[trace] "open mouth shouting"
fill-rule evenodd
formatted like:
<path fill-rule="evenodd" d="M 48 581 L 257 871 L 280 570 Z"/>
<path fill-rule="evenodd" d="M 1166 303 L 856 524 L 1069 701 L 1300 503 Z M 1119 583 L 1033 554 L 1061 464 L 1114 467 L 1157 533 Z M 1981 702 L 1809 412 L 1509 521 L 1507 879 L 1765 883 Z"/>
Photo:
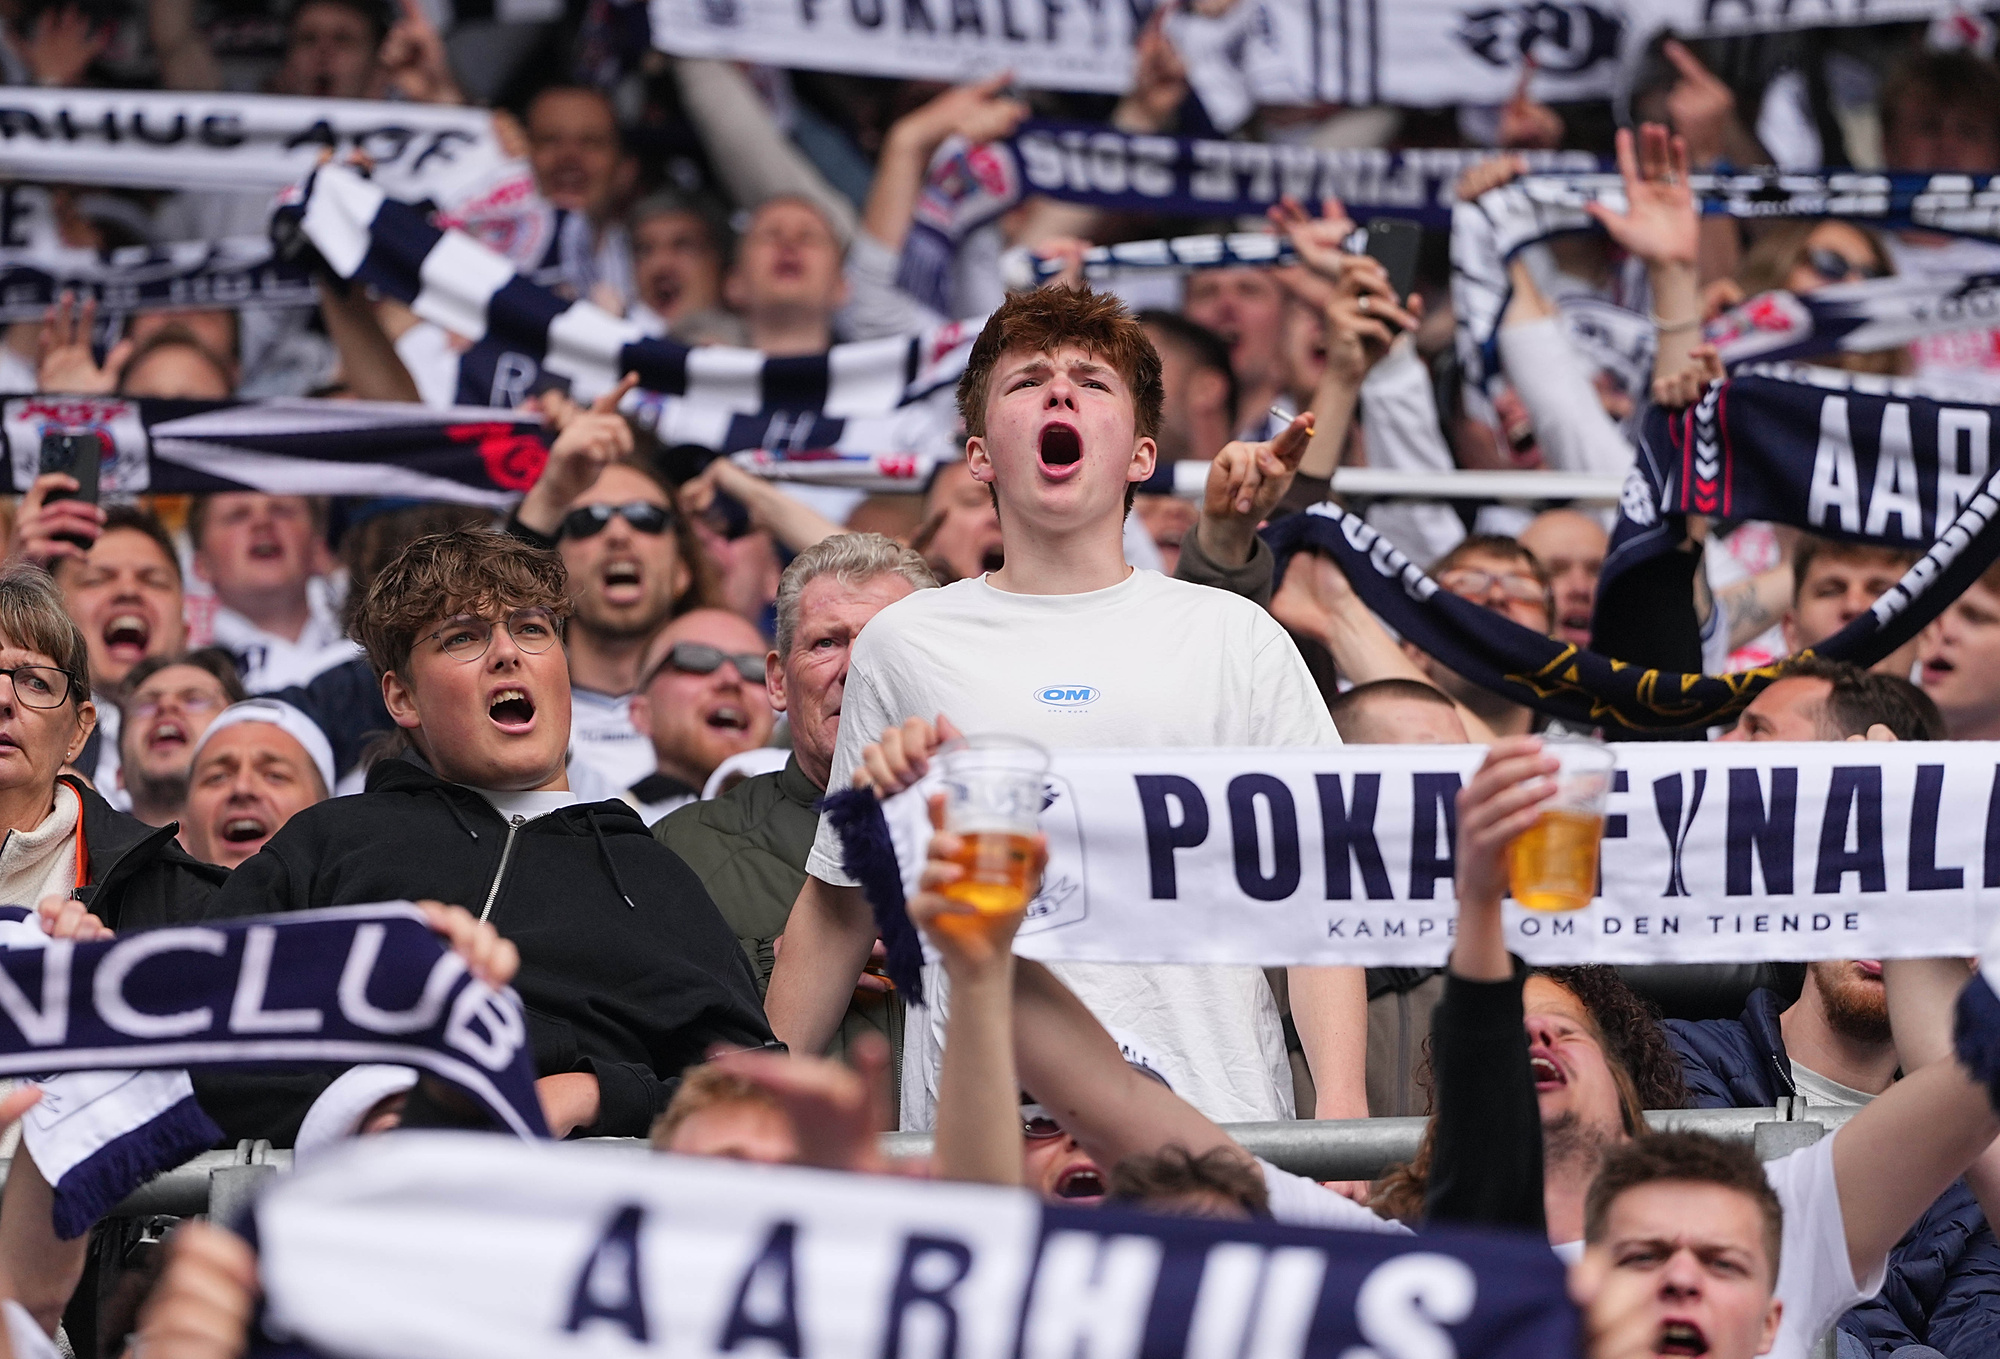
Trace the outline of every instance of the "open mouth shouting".
<path fill-rule="evenodd" d="M 1662 1323 L 1652 1351 L 1656 1355 L 1699 1356 L 1708 1353 L 1709 1345 L 1700 1327 L 1693 1322 L 1682 1320 L 1669 1320 Z"/>
<path fill-rule="evenodd" d="M 1566 1077 L 1560 1068 L 1546 1053 L 1546 1049 L 1530 1049 L 1530 1066 L 1537 1093 L 1563 1088 L 1567 1083 Z"/>
<path fill-rule="evenodd" d="M 1061 480 L 1072 474 L 1081 465 L 1082 453 L 1081 435 L 1075 427 L 1065 423 L 1051 423 L 1043 428 L 1038 445 L 1038 456 L 1043 475 L 1053 480 Z"/>
<path fill-rule="evenodd" d="M 1094 1202 L 1100 1201 L 1106 1193 L 1106 1186 L 1101 1172 L 1095 1165 L 1086 1164 L 1073 1167 L 1064 1173 L 1057 1182 L 1054 1189 L 1055 1196 L 1064 1200 Z"/>
<path fill-rule="evenodd" d="M 224 818 L 221 830 L 221 841 L 234 845 L 259 844 L 272 833 L 272 826 L 261 814 L 233 813 Z"/>
<path fill-rule="evenodd" d="M 748 734 L 751 729 L 750 716 L 744 708 L 733 704 L 722 704 L 709 711 L 704 718 L 705 723 L 711 730 L 728 734 Z"/>
<path fill-rule="evenodd" d="M 642 569 L 637 559 L 619 558 L 606 563 L 601 571 L 602 591 L 607 602 L 620 605 L 638 603 L 643 597 L 644 590 Z"/>
<path fill-rule="evenodd" d="M 174 755 L 186 750 L 190 743 L 190 737 L 185 727 L 175 719 L 165 719 L 156 724 L 146 738 L 145 744 L 148 751 L 155 754 Z"/>
<path fill-rule="evenodd" d="M 490 720 L 503 731 L 512 734 L 524 734 L 534 727 L 535 705 L 525 689 L 517 686 L 508 686 L 494 690 L 489 697 L 488 710 Z"/>
<path fill-rule="evenodd" d="M 151 637 L 152 624 L 144 615 L 133 611 L 124 611 L 112 615 L 104 625 L 101 635 L 106 651 L 113 660 L 126 664 L 134 664 L 145 658 Z"/>

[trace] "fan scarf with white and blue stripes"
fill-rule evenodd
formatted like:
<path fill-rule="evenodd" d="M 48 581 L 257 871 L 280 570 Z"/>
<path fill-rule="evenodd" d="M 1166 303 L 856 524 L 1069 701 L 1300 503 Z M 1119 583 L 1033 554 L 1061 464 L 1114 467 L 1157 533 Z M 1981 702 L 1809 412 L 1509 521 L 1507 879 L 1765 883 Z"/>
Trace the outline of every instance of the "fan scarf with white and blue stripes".
<path fill-rule="evenodd" d="M 570 301 L 523 278 L 506 259 L 455 230 L 438 230 L 413 206 L 394 200 L 352 170 L 331 165 L 320 168 L 282 203 L 272 228 L 282 243 L 303 239 L 338 277 L 362 282 L 409 305 L 419 317 L 471 342 L 494 341 L 587 399 L 635 371 L 644 389 L 712 409 L 750 416 L 773 411 L 816 412 L 830 419 L 886 416 L 952 384 L 960 374 L 980 322 L 952 323 L 926 333 L 839 345 L 821 354 L 773 358 L 753 350 L 719 347 L 695 348 L 647 336 L 639 326 L 587 301 Z"/>

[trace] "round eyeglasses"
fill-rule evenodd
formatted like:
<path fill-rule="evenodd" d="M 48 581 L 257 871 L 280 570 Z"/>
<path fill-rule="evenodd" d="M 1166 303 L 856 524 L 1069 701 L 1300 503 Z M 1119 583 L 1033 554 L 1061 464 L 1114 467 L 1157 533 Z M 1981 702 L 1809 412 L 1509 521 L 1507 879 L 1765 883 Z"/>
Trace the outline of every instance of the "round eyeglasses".
<path fill-rule="evenodd" d="M 480 659 L 489 650 L 495 628 L 504 626 L 515 646 L 525 653 L 538 654 L 548 651 L 559 639 L 560 631 L 554 616 L 546 608 L 530 607 L 514 610 L 500 623 L 472 616 L 453 618 L 421 641 L 437 640 L 446 655 L 457 661 L 469 663 Z"/>

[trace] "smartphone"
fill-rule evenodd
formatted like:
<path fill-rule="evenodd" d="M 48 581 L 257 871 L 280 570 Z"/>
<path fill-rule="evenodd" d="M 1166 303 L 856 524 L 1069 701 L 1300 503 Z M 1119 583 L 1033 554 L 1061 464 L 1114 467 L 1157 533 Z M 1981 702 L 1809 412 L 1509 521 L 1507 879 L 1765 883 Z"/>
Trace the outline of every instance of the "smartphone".
<path fill-rule="evenodd" d="M 75 479 L 80 485 L 76 491 L 59 490 L 52 493 L 47 500 L 74 498 L 94 504 L 99 500 L 101 467 L 104 447 L 100 435 L 94 432 L 74 433 L 51 433 L 44 434 L 40 448 L 39 469 L 40 474 L 62 473 Z M 64 540 L 72 542 L 87 551 L 92 545 L 90 540 L 71 535 L 60 535 Z"/>
<path fill-rule="evenodd" d="M 1366 253 L 1383 264 L 1387 272 L 1389 285 L 1398 304 L 1402 305 L 1414 290 L 1419 252 L 1422 240 L 1422 227 L 1416 222 L 1404 219 L 1378 218 L 1367 223 Z"/>

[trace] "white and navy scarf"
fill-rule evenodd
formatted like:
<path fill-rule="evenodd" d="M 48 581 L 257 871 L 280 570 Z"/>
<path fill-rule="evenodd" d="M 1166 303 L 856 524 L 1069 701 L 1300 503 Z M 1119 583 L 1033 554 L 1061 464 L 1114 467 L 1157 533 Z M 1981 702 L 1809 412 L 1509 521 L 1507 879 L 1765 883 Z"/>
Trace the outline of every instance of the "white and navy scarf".
<path fill-rule="evenodd" d="M 1042 894 L 1030 903 L 1014 947 L 1022 956 L 1052 962 L 1242 965 L 1441 966 L 1455 921 L 1456 796 L 1484 757 L 1482 746 L 1352 746 L 1286 750 L 1054 751 L 1041 823 L 1050 855 Z M 1606 812 L 1598 900 L 1556 917 L 1507 905 L 1506 946 L 1537 964 L 1652 964 L 1976 953 L 2000 904 L 2000 797 L 1996 743 L 1639 743 L 1621 743 Z M 926 799 L 939 789 L 935 778 L 880 804 L 864 789 L 827 799 L 847 871 L 865 887 L 898 989 L 922 1004 L 918 942 L 904 911 L 931 838 Z"/>
<path fill-rule="evenodd" d="M 1325 197 L 1338 197 L 1358 223 L 1378 215 L 1404 218 L 1443 228 L 1450 220 L 1453 187 L 1460 173 L 1489 155 L 1477 149 L 1325 149 L 1309 146 L 1123 133 L 1104 126 L 1030 120 L 1010 137 L 974 146 L 953 138 L 934 156 L 904 249 L 898 284 L 941 314 L 951 314 L 950 283 L 958 248 L 966 236 L 1032 195 L 1151 216 L 1202 218 L 1260 216 L 1285 195 L 1316 208 Z M 1596 158 L 1585 152 L 1534 152 L 1528 158 L 1536 171 L 1581 171 L 1601 168 Z"/>
<path fill-rule="evenodd" d="M 217 92 L 11 88 L 0 91 L 0 175 L 17 180 L 177 191 L 194 190 L 274 193 L 311 172 L 322 151 L 367 153 L 379 181 L 410 201 L 427 201 L 449 211 L 487 202 L 497 195 L 516 196 L 526 168 L 501 150 L 489 110 L 396 102 L 308 98 Z"/>
<path fill-rule="evenodd" d="M 256 1067 L 333 1068 L 377 1061 L 419 1068 L 462 1090 L 500 1126 L 526 1138 L 548 1135 L 534 1087 L 532 1056 L 518 996 L 479 983 L 406 902 L 325 909 L 244 921 L 153 929 L 94 944 L 46 939 L 23 908 L 7 908 L 0 957 L 0 1075 L 30 1076 L 56 1072 L 57 1101 L 39 1116 L 30 1115 L 24 1134 L 55 1191 L 55 1224 L 59 1235 L 73 1238 L 143 1181 L 213 1144 L 221 1135 L 194 1100 L 187 1069 Z"/>
<path fill-rule="evenodd" d="M 1535 174 L 1486 192 L 1476 202 L 1456 204 L 1451 217 L 1452 298 L 1460 363 L 1468 387 L 1488 391 L 1500 375 L 1496 337 L 1512 292 L 1507 265 L 1521 250 L 1559 235 L 1600 230 L 1583 206 L 1592 201 L 1623 210 L 1623 181 L 1611 174 Z M 1833 216 L 1863 221 L 1884 229 L 1915 227 L 1970 236 L 2000 238 L 2000 176 L 1914 175 L 1847 172 L 1822 175 L 1758 174 L 1696 174 L 1689 179 L 1703 213 L 1746 221 Z M 1754 317 L 1739 315 L 1712 328 L 1709 338 L 1724 348 L 1726 362 L 1889 347 L 1922 336 L 1978 327 L 1974 319 L 1996 304 L 1986 279 L 1953 287 L 1887 279 L 1818 289 L 1808 297 L 1766 302 Z M 1780 329 L 1799 343 L 1781 346 L 1771 338 Z M 1629 310 L 1645 322 L 1636 289 Z M 1645 369 L 1650 370 L 1651 337 L 1647 337 Z"/>
<path fill-rule="evenodd" d="M 259 402 L 201 402 L 140 398 L 35 395 L 0 401 L 0 449 L 13 493 L 24 493 L 39 471 L 40 442 L 48 433 L 97 434 L 103 451 L 99 489 L 107 499 L 150 493 L 199 493 L 235 490 L 297 495 L 395 496 L 507 509 L 536 481 L 548 457 L 539 422 L 484 408 L 430 409 L 412 404 L 282 398 Z"/>
<path fill-rule="evenodd" d="M 637 371 L 643 394 L 631 406 L 669 444 L 687 442 L 724 452 L 764 449 L 794 454 L 833 450 L 877 456 L 936 455 L 950 442 L 949 412 L 918 404 L 956 383 L 982 322 L 944 324 L 925 334 L 844 344 L 819 354 L 774 358 L 750 349 L 689 346 L 644 335 L 640 327 L 587 301 L 569 302 L 522 276 L 504 259 L 457 230 L 441 230 L 349 169 L 328 165 L 309 178 L 279 212 L 273 232 L 308 243 L 335 274 L 370 285 L 409 304 L 420 317 L 477 343 L 461 362 L 461 392 L 482 403 L 505 393 L 518 400 L 555 380 L 583 398 L 610 388 L 624 372 Z"/>
<path fill-rule="evenodd" d="M 1664 559 L 1685 536 L 1685 514 L 1779 521 L 1837 537 L 1923 551 L 1923 555 L 1873 607 L 1812 649 L 1819 656 L 1870 666 L 1912 639 L 2000 555 L 2000 463 L 1993 437 L 2000 410 L 1945 385 L 1813 369 L 1752 368 L 1708 391 L 1686 412 L 1649 411 L 1598 588 L 1596 619 L 1628 619 L 1645 608 L 1641 567 Z M 1512 701 L 1571 724 L 1622 731 L 1692 732 L 1730 721 L 1765 685 L 1783 674 L 1784 662 L 1726 675 L 1682 674 L 1635 664 L 1545 636 L 1443 589 L 1358 517 L 1329 503 L 1274 522 L 1265 531 L 1283 569 L 1290 555 L 1305 548 L 1326 554 L 1339 564 L 1365 603 L 1403 636 L 1465 678 Z"/>
<path fill-rule="evenodd" d="M 1674 550 L 1686 535 L 1686 515 L 1788 523 L 1817 535 L 1925 554 L 1870 610 L 1813 649 L 1819 655 L 1869 664 L 1903 645 L 2000 555 L 2000 407 L 1987 402 L 1992 386 L 1968 381 L 1900 379 L 1821 368 L 1775 364 L 1745 366 L 1683 411 L 1649 410 L 1642 425 L 1637 459 L 1624 489 L 1596 599 L 1600 620 L 1632 607 L 1621 598 L 1625 582 L 1636 570 Z"/>
<path fill-rule="evenodd" d="M 1439 1228 L 1414 1237 L 1047 1205 L 1021 1189 L 518 1143 L 466 1134 L 406 1132 L 362 1140 L 260 1194 L 250 1223 L 264 1304 L 249 1346 L 253 1356 L 345 1355 L 355 1359 L 543 1359 L 564 1355 L 749 1354 L 940 1359 L 981 1354 L 1064 1359 L 1080 1354 L 1253 1355 L 1261 1359 L 1339 1359 L 1340 1355 L 1457 1355 L 1469 1359 L 1540 1359 L 1574 1352 L 1581 1331 L 1559 1261 L 1531 1234 Z"/>

